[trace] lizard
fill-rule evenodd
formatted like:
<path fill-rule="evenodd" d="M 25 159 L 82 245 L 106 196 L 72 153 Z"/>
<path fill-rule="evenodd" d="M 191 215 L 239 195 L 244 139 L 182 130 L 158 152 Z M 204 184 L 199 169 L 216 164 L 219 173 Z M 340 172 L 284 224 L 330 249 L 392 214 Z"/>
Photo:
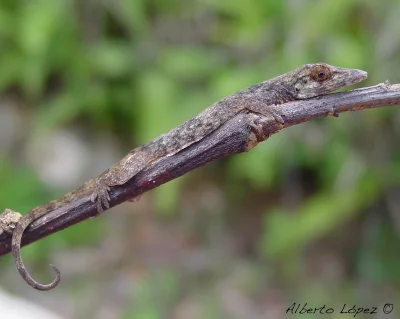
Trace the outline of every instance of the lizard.
<path fill-rule="evenodd" d="M 355 84 L 367 78 L 367 72 L 361 70 L 337 67 L 322 62 L 313 64 L 306 64 L 287 73 L 262 82 L 223 98 L 187 121 L 147 143 L 132 150 L 121 160 L 98 176 L 85 183 L 82 187 L 44 205 L 36 207 L 23 216 L 17 224 L 12 237 L 12 252 L 17 269 L 22 277 L 29 285 L 38 290 L 44 291 L 52 289 L 57 286 L 60 280 L 60 272 L 57 267 L 50 265 L 56 273 L 55 279 L 50 284 L 40 284 L 31 277 L 23 264 L 20 251 L 22 237 L 25 230 L 31 223 L 55 209 L 63 206 L 74 200 L 86 198 L 96 203 L 97 215 L 110 207 L 109 203 L 110 199 L 109 192 L 111 187 L 124 184 L 148 166 L 155 163 L 161 159 L 175 154 L 204 138 L 240 112 L 251 112 L 271 117 L 280 124 L 284 125 L 284 115 L 279 110 L 279 105 L 293 100 L 306 99 L 326 94 L 340 88 Z"/>

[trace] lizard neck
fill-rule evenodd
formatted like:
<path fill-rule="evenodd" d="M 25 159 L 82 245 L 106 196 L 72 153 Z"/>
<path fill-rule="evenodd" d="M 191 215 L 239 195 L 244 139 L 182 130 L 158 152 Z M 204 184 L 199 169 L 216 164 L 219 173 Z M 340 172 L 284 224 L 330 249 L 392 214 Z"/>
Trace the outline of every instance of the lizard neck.
<path fill-rule="evenodd" d="M 277 105 L 298 99 L 293 95 L 293 89 L 289 83 L 282 80 L 281 77 L 276 77 L 278 78 L 271 79 L 252 86 L 246 89 L 235 94 L 235 97 L 239 100 L 245 101 L 251 99 L 257 98 L 267 105 Z"/>

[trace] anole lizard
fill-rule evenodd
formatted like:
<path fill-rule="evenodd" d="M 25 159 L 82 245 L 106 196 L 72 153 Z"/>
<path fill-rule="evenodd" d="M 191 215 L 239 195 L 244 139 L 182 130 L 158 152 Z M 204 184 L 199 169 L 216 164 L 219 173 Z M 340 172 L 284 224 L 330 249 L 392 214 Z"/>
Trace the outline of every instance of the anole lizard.
<path fill-rule="evenodd" d="M 278 105 L 294 100 L 311 98 L 328 93 L 337 89 L 357 83 L 367 78 L 367 73 L 362 70 L 341 68 L 322 63 L 307 64 L 287 73 L 255 85 L 226 97 L 212 105 L 197 115 L 168 132 L 161 135 L 148 143 L 138 147 L 129 152 L 121 161 L 98 176 L 85 183 L 82 187 L 46 204 L 33 209 L 21 218 L 13 232 L 12 243 L 12 251 L 17 269 L 26 282 L 34 288 L 45 291 L 53 288 L 60 282 L 60 272 L 55 266 L 50 265 L 56 273 L 56 277 L 50 284 L 44 285 L 37 282 L 29 275 L 22 261 L 20 251 L 21 241 L 24 231 L 32 222 L 45 215 L 50 211 L 65 205 L 73 200 L 90 197 L 91 201 L 96 202 L 98 214 L 109 207 L 109 193 L 110 187 L 124 184 L 145 168 L 163 158 L 167 156 L 171 156 L 199 141 L 240 112 L 251 112 L 272 117 L 279 123 L 284 124 L 284 115 L 279 110 Z"/>

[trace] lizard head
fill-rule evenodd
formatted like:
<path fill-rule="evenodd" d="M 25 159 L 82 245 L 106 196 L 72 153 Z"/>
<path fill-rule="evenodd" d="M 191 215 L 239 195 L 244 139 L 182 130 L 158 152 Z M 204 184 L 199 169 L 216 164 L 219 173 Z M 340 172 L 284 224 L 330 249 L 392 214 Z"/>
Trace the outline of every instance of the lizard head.
<path fill-rule="evenodd" d="M 298 99 L 305 99 L 325 94 L 340 88 L 355 84 L 367 78 L 367 72 L 361 70 L 336 67 L 323 63 L 318 63 L 314 64 L 307 64 L 299 68 L 292 71 L 293 72 L 291 78 L 293 82 L 289 85 L 292 90 L 292 94 Z"/>

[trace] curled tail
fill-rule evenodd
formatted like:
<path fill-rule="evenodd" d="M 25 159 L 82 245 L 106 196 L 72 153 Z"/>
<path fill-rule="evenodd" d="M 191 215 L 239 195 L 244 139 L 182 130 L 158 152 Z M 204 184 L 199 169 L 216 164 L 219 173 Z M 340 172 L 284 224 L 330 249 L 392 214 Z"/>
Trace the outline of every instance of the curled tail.
<path fill-rule="evenodd" d="M 26 228 L 32 221 L 28 216 L 23 216 L 17 225 L 13 233 L 12 240 L 12 252 L 15 264 L 20 274 L 25 281 L 32 287 L 36 289 L 41 291 L 45 291 L 50 290 L 56 287 L 60 281 L 61 278 L 59 269 L 53 265 L 50 265 L 53 269 L 56 274 L 56 278 L 49 284 L 44 285 L 39 283 L 32 278 L 26 269 L 21 257 L 21 251 L 20 253 L 21 246 L 21 242 L 22 236 Z"/>

